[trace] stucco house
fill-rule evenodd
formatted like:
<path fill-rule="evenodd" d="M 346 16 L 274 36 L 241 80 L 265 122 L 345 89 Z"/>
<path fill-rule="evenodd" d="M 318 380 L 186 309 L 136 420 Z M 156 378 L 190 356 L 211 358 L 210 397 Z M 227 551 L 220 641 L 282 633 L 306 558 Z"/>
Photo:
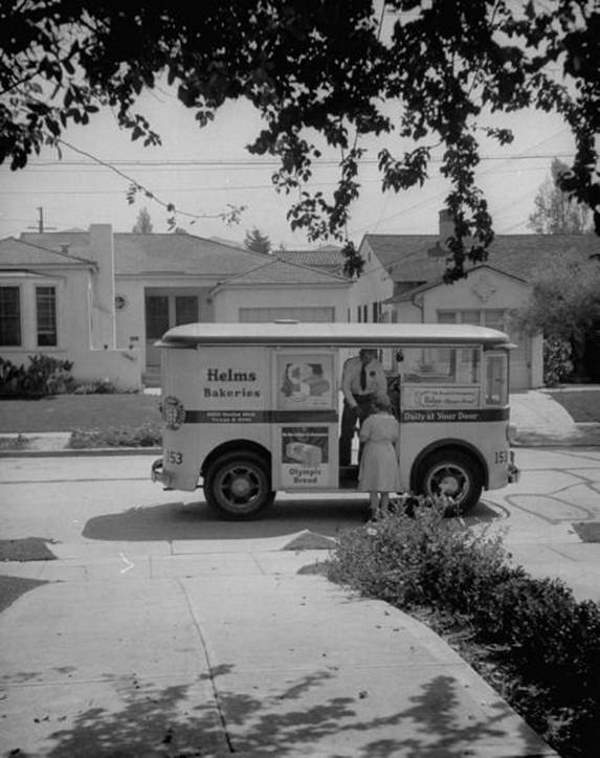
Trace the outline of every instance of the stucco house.
<path fill-rule="evenodd" d="M 377 256 L 366 250 L 364 260 L 364 266 L 361 275 L 353 278 L 353 286 L 349 289 L 346 314 L 342 320 L 350 322 L 378 322 L 382 320 L 384 310 L 383 305 L 394 293 L 394 280 Z M 277 251 L 276 255 L 283 260 L 308 266 L 339 275 L 344 277 L 344 266 L 346 259 L 339 247 L 332 245 L 327 245 L 315 250 L 293 250 Z"/>
<path fill-rule="evenodd" d="M 358 296 L 350 293 L 355 283 L 338 272 L 324 270 L 186 234 L 142 234 L 114 232 L 109 224 L 94 224 L 86 231 L 27 233 L 0 241 L 0 356 L 16 363 L 27 363 L 27 355 L 42 353 L 74 361 L 73 376 L 82 380 L 108 377 L 124 388 L 157 381 L 159 356 L 153 344 L 170 326 L 193 321 L 269 321 L 283 317 L 306 321 L 347 321 L 349 304 Z M 378 296 L 379 302 L 393 293 L 392 279 Z"/>
<path fill-rule="evenodd" d="M 438 231 L 430 235 L 365 235 L 359 248 L 360 254 L 366 259 L 370 256 L 376 256 L 394 281 L 394 293 L 385 303 L 385 318 L 400 322 L 473 323 L 500 329 L 508 333 L 517 347 L 511 352 L 511 385 L 513 389 L 535 388 L 543 385 L 543 343 L 541 334 L 533 336 L 517 333 L 511 324 L 510 312 L 525 305 L 532 292 L 531 278 L 533 272 L 548 255 L 556 256 L 573 249 L 587 259 L 593 253 L 598 253 L 599 241 L 595 235 L 497 235 L 490 247 L 487 261 L 470 269 L 467 278 L 446 285 L 442 279 L 448 253 L 442 242 L 452 234 L 452 227 L 445 213 L 441 211 Z"/>

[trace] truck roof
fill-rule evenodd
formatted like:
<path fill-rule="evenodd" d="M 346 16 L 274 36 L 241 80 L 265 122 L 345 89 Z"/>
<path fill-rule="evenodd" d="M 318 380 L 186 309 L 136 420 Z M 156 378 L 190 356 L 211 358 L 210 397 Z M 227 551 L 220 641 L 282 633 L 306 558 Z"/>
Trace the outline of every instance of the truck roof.
<path fill-rule="evenodd" d="M 484 327 L 472 325 L 381 323 L 305 323 L 283 321 L 267 323 L 193 323 L 174 327 L 165 333 L 156 346 L 168 348 L 193 347 L 200 345 L 233 345 L 280 346 L 311 345 L 349 347 L 354 346 L 384 346 L 433 344 L 438 345 L 482 345 L 489 348 L 494 347 L 513 348 L 506 333 Z"/>

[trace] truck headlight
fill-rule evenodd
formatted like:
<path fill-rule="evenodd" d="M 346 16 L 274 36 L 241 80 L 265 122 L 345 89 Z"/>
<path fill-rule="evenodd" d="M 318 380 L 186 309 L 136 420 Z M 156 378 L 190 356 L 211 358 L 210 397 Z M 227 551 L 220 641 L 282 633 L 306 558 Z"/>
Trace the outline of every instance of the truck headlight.
<path fill-rule="evenodd" d="M 176 430 L 185 422 L 185 409 L 182 402 L 176 396 L 168 396 L 162 401 L 161 408 L 161 415 L 168 429 Z"/>

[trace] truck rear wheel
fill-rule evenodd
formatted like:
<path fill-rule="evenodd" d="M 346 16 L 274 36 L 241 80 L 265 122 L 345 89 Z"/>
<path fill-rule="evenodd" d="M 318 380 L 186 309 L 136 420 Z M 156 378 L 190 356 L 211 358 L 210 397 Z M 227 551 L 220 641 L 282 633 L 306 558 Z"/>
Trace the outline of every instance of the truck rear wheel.
<path fill-rule="evenodd" d="M 448 509 L 449 515 L 462 515 L 473 509 L 479 501 L 483 487 L 483 478 L 480 464 L 469 455 L 459 450 L 446 449 L 428 455 L 419 468 L 417 487 L 418 492 L 430 496 L 448 495 L 454 501 L 454 506 Z"/>
<path fill-rule="evenodd" d="M 265 458 L 255 453 L 234 451 L 223 455 L 211 463 L 204 478 L 204 492 L 207 503 L 223 517 L 229 519 L 251 519 L 273 502 L 275 494 L 271 489 L 269 464 Z"/>

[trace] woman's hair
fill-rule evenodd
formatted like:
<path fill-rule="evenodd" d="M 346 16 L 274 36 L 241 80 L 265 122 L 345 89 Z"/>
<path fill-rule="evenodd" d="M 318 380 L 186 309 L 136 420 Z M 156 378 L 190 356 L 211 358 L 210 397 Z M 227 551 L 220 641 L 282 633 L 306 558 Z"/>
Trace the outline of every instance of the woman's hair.
<path fill-rule="evenodd" d="M 373 399 L 371 404 L 372 412 L 381 412 L 379 411 L 391 412 L 391 405 L 388 397 L 378 396 Z"/>

